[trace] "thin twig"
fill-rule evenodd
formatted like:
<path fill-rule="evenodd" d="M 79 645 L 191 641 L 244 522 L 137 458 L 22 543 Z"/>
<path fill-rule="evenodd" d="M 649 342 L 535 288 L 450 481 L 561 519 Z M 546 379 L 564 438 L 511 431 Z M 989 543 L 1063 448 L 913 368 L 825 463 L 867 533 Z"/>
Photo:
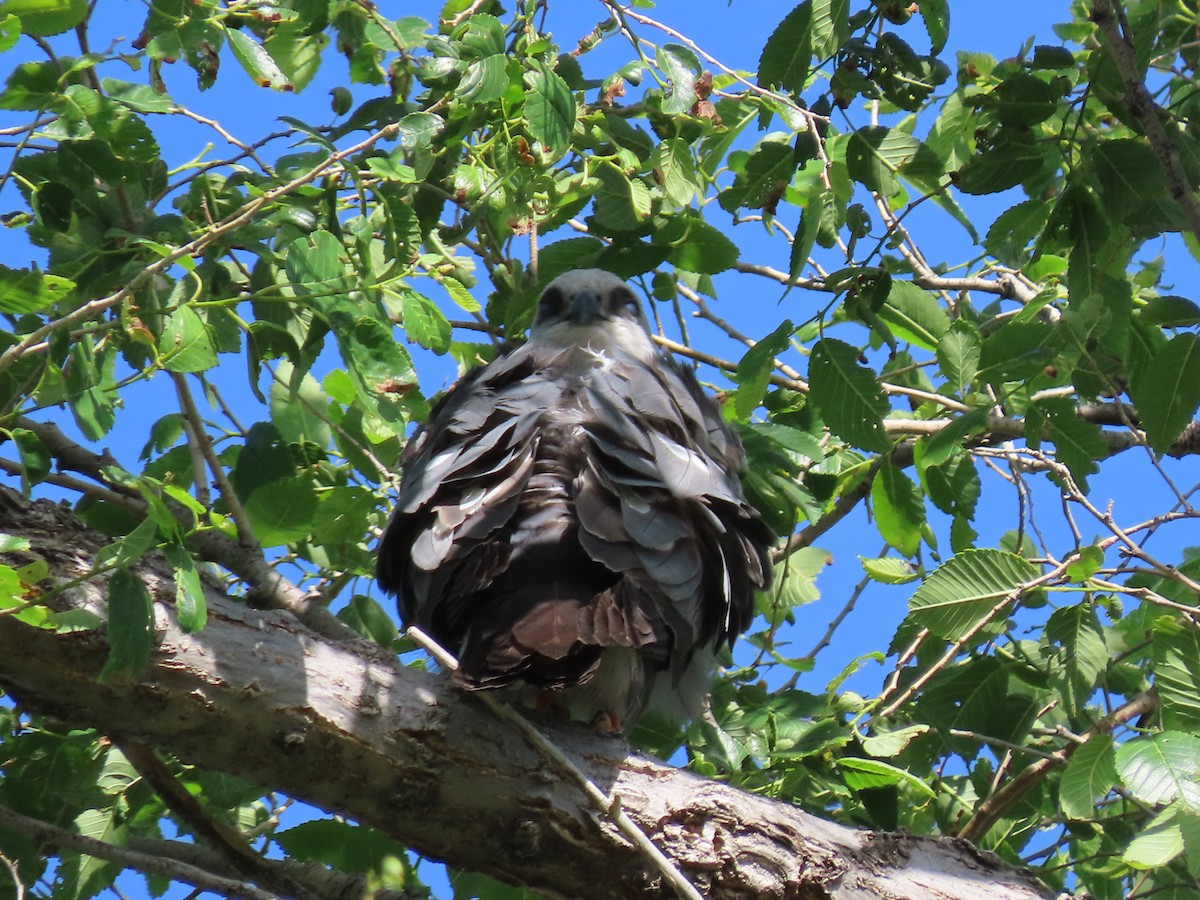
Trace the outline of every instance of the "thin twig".
<path fill-rule="evenodd" d="M 703 900 L 702 896 L 671 860 L 653 843 L 645 833 L 624 811 L 617 796 L 611 796 L 596 785 L 553 743 L 515 709 L 486 692 L 476 694 L 496 714 L 514 725 L 536 749 L 557 765 L 574 780 L 598 811 L 612 822 L 654 865 L 679 895 L 690 900 Z M 406 633 L 447 671 L 455 671 L 458 667 L 457 659 L 418 627 L 410 626 Z"/>

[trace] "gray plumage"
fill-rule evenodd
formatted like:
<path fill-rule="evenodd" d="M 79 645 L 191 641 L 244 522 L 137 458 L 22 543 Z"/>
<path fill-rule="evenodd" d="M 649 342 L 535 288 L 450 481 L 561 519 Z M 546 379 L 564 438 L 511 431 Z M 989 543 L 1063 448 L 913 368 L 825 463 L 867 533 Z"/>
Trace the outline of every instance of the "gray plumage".
<path fill-rule="evenodd" d="M 553 698 L 578 718 L 604 717 L 615 728 L 632 724 L 649 700 L 675 716 L 695 714 L 719 648 L 745 630 L 754 614 L 754 591 L 769 587 L 772 534 L 743 496 L 737 474 L 744 461 L 741 444 L 689 371 L 656 350 L 637 299 L 621 280 L 599 269 L 571 271 L 553 280 L 541 296 L 529 342 L 468 373 L 448 392 L 402 454 L 403 475 L 399 498 L 379 549 L 377 576 L 383 590 L 396 594 L 403 621 L 422 627 L 461 658 L 456 681 L 469 690 L 520 684 L 558 691 Z"/>

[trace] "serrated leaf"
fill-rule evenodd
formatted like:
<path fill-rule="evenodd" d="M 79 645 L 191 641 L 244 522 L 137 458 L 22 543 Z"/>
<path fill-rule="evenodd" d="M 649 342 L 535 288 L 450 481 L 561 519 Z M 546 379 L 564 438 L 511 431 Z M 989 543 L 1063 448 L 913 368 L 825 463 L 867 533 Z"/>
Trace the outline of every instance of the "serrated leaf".
<path fill-rule="evenodd" d="M 593 220 L 604 229 L 611 231 L 630 231 L 638 229 L 650 215 L 652 202 L 651 194 L 645 184 L 638 178 L 629 176 L 612 163 L 605 163 L 597 168 L 596 174 L 600 182 L 596 195 Z"/>
<path fill-rule="evenodd" d="M 270 482 L 255 490 L 245 502 L 244 507 L 256 537 L 264 547 L 273 547 L 295 542 L 303 539 L 312 533 L 317 504 L 315 486 L 311 475 L 305 473 Z"/>
<path fill-rule="evenodd" d="M 406 114 L 397 122 L 399 141 L 402 149 L 409 151 L 425 149 L 431 146 L 434 140 L 445 124 L 441 117 L 433 113 L 420 111 Z"/>
<path fill-rule="evenodd" d="M 369 596 L 356 594 L 345 607 L 337 613 L 337 617 L 366 637 L 385 647 L 390 647 L 396 638 L 398 633 L 396 624 L 379 603 Z"/>
<path fill-rule="evenodd" d="M 1154 679 L 1162 707 L 1164 728 L 1192 731 L 1200 731 L 1200 687 L 1197 683 L 1197 674 L 1200 670 L 1200 637 L 1194 628 L 1184 626 L 1169 620 L 1162 620 L 1156 623 L 1152 635 L 1152 646 Z"/>
<path fill-rule="evenodd" d="M 1108 651 L 1102 627 L 1096 614 L 1090 603 L 1085 602 L 1055 610 L 1047 622 L 1044 634 L 1046 645 L 1055 642 L 1062 648 L 1058 661 L 1067 689 L 1064 693 L 1067 708 L 1073 716 L 1080 714 L 1094 690 L 1099 676 L 1108 664 Z"/>
<path fill-rule="evenodd" d="M 679 269 L 700 274 L 715 274 L 727 270 L 736 263 L 740 252 L 738 246 L 722 232 L 696 215 L 688 215 L 684 214 L 673 217 L 673 221 L 687 225 L 684 229 L 663 228 L 656 233 L 655 240 L 664 239 L 671 245 L 666 259 Z M 680 232 L 677 237 L 674 233 L 676 230 Z"/>
<path fill-rule="evenodd" d="M 179 307 L 169 318 L 161 335 L 158 348 L 163 357 L 163 365 L 170 371 L 181 373 L 203 372 L 217 365 L 217 355 L 208 326 L 198 313 L 190 306 Z"/>
<path fill-rule="evenodd" d="M 1092 168 L 1102 191 L 1104 205 L 1118 220 L 1123 219 L 1126 212 L 1146 199 L 1160 194 L 1166 188 L 1166 176 L 1156 154 L 1145 140 L 1127 139 L 1100 141 L 1085 157 Z"/>
<path fill-rule="evenodd" d="M 949 560 L 932 573 L 910 599 L 910 619 L 916 624 L 927 628 L 938 637 L 952 641 L 965 635 L 1007 597 L 1015 593 L 1019 586 L 1037 578 L 1038 570 L 1021 557 L 1004 551 L 988 548 L 963 551 Z"/>
<path fill-rule="evenodd" d="M 886 322 L 897 338 L 928 351 L 933 352 L 951 324 L 948 316 L 931 293 L 908 281 L 892 279 L 886 300 L 878 312 L 879 318 Z"/>
<path fill-rule="evenodd" d="M 0 313 L 21 314 L 36 312 L 49 306 L 68 295 L 75 286 L 74 282 L 62 277 L 27 269 L 14 269 L 0 264 Z"/>
<path fill-rule="evenodd" d="M 555 160 L 568 149 L 576 115 L 575 100 L 566 82 L 543 62 L 535 61 L 536 68 L 525 76 L 529 90 L 526 97 L 525 108 L 531 136 L 546 146 Z"/>
<path fill-rule="evenodd" d="M 871 579 L 879 583 L 896 585 L 908 583 L 919 578 L 920 574 L 910 561 L 895 557 L 866 558 L 859 556 L 861 565 Z"/>
<path fill-rule="evenodd" d="M 926 724 L 919 724 L 909 726 L 893 731 L 871 735 L 862 740 L 863 751 L 876 758 L 889 758 L 898 755 L 915 739 L 931 730 L 931 726 Z"/>
<path fill-rule="evenodd" d="M 889 409 L 888 401 L 873 373 L 858 364 L 858 350 L 837 339 L 823 338 L 814 345 L 809 368 L 811 398 L 820 410 L 824 420 L 833 432 L 851 445 L 862 449 L 883 452 L 892 445 L 884 429 L 882 419 Z"/>
<path fill-rule="evenodd" d="M 99 677 L 102 682 L 137 677 L 145 670 L 155 647 L 155 635 L 153 605 L 149 592 L 143 582 L 127 569 L 115 569 L 109 581 L 107 630 L 109 646 L 109 657 Z"/>
<path fill-rule="evenodd" d="M 456 279 L 448 277 L 441 282 L 451 298 L 460 308 L 469 313 L 479 312 L 482 308 L 471 294 L 468 288 Z"/>
<path fill-rule="evenodd" d="M 1077 582 L 1085 582 L 1093 576 L 1103 563 L 1104 559 L 1104 550 L 1096 544 L 1080 547 L 1079 555 L 1068 565 L 1065 573 L 1068 579 Z"/>
<path fill-rule="evenodd" d="M 1182 832 L 1176 819 L 1179 811 L 1178 807 L 1170 807 L 1159 814 L 1147 825 L 1140 829 L 1126 848 L 1121 858 L 1126 864 L 1136 869 L 1157 869 L 1165 866 L 1185 849 Z"/>
<path fill-rule="evenodd" d="M 207 605 L 198 570 L 189 552 L 180 545 L 172 544 L 163 548 L 163 552 L 173 567 L 176 585 L 176 597 L 175 608 L 180 628 L 187 634 L 202 630 L 206 623 Z"/>
<path fill-rule="evenodd" d="M 670 79 L 671 87 L 669 95 L 663 99 L 662 111 L 670 115 L 678 115 L 688 112 L 697 100 L 695 85 L 702 72 L 702 66 L 699 57 L 689 48 L 681 44 L 668 42 L 661 45 L 656 49 L 655 58 L 657 66 Z"/>
<path fill-rule="evenodd" d="M 937 344 L 936 355 L 940 369 L 947 380 L 947 387 L 954 392 L 959 392 L 970 386 L 978 372 L 981 357 L 982 339 L 978 330 L 972 323 L 964 319 L 956 319 L 941 337 Z"/>
<path fill-rule="evenodd" d="M 812 4 L 812 53 L 819 60 L 831 57 L 841 48 L 850 35 L 849 9 L 849 0 L 815 0 Z"/>
<path fill-rule="evenodd" d="M 921 142 L 906 132 L 881 126 L 872 126 L 859 129 L 852 133 L 846 145 L 846 164 L 851 178 L 886 197 L 894 196 L 900 189 L 898 174 L 916 158 L 923 148 Z"/>
<path fill-rule="evenodd" d="M 402 857 L 405 852 L 403 847 L 381 833 L 369 827 L 331 819 L 322 819 L 302 823 L 286 830 L 275 832 L 273 837 L 290 857 L 320 862 L 339 871 L 363 873 L 378 870 L 387 856 Z"/>
<path fill-rule="evenodd" d="M 903 784 L 914 789 L 918 793 L 931 798 L 937 795 L 924 781 L 905 770 L 876 759 L 868 759 L 853 757 L 844 757 L 837 760 L 837 764 L 842 773 L 847 785 L 854 790 L 861 790 Z"/>
<path fill-rule="evenodd" d="M 915 484 L 898 468 L 886 463 L 879 471 L 873 484 L 871 493 L 877 528 L 886 542 L 906 557 L 913 557 L 919 548 L 925 519 L 925 509 L 923 500 Z"/>
<path fill-rule="evenodd" d="M 774 358 L 788 346 L 794 327 L 790 320 L 784 320 L 775 330 L 751 347 L 739 362 L 737 370 L 738 389 L 735 401 L 735 408 L 740 419 L 747 420 L 761 402 L 774 369 Z"/>
<path fill-rule="evenodd" d="M 1141 802 L 1154 805 L 1171 803 L 1178 800 L 1192 810 L 1200 810 L 1200 737 L 1179 731 L 1164 731 L 1157 734 L 1135 738 L 1124 743 L 1117 749 L 1116 764 L 1122 783 Z"/>
<path fill-rule="evenodd" d="M 1144 322 L 1167 327 L 1188 327 L 1200 324 L 1200 305 L 1189 299 L 1180 296 L 1166 295 L 1149 300 L 1138 312 L 1138 317 Z"/>
<path fill-rule="evenodd" d="M 89 6 L 86 0 L 8 0 L 0 5 L 0 16 L 13 15 L 19 17 L 22 33 L 37 37 L 47 37 L 60 34 L 79 25 L 87 18 Z"/>
<path fill-rule="evenodd" d="M 655 170 L 667 199 L 679 206 L 688 206 L 700 190 L 697 179 L 697 171 L 690 144 L 681 138 L 670 138 L 659 144 L 655 149 L 651 158 L 651 164 Z"/>
<path fill-rule="evenodd" d="M 402 313 L 405 333 L 419 345 L 439 355 L 447 353 L 451 343 L 452 329 L 449 322 L 433 302 L 415 291 L 405 291 L 402 300 Z"/>
<path fill-rule="evenodd" d="M 768 38 L 763 48 L 758 65 L 758 85 L 769 88 L 779 87 L 798 95 L 802 93 L 807 80 L 812 52 L 812 3 L 805 0 L 786 15 Z"/>
<path fill-rule="evenodd" d="M 1036 175 L 1042 167 L 1043 161 L 1042 150 L 1034 144 L 1005 143 L 971 158 L 956 174 L 953 180 L 954 185 L 965 193 L 979 195 L 995 193 L 1011 188 Z"/>
<path fill-rule="evenodd" d="M 504 95 L 509 83 L 505 57 L 501 54 L 495 54 L 470 62 L 459 86 L 463 99 L 474 103 L 485 104 L 498 100 Z"/>
<path fill-rule="evenodd" d="M 1193 333 L 1180 333 L 1171 339 L 1132 380 L 1130 390 L 1147 435 L 1147 440 L 1156 453 L 1161 454 L 1167 451 L 1195 415 L 1200 403 L 1200 339 Z"/>
<path fill-rule="evenodd" d="M 225 33 L 229 41 L 230 48 L 235 58 L 257 85 L 281 91 L 291 91 L 296 88 L 265 47 L 256 40 L 246 31 L 236 28 L 226 28 Z"/>
<path fill-rule="evenodd" d="M 1113 738 L 1110 734 L 1099 732 L 1090 736 L 1086 743 L 1075 751 L 1068 763 L 1059 786 L 1059 800 L 1062 811 L 1067 818 L 1084 820 L 1097 816 L 1096 802 L 1105 796 L 1116 785 L 1117 777 Z"/>
<path fill-rule="evenodd" d="M 921 0 L 919 11 L 922 17 L 931 46 L 930 54 L 935 55 L 940 54 L 946 43 L 949 34 L 950 22 L 950 10 L 947 0 Z"/>

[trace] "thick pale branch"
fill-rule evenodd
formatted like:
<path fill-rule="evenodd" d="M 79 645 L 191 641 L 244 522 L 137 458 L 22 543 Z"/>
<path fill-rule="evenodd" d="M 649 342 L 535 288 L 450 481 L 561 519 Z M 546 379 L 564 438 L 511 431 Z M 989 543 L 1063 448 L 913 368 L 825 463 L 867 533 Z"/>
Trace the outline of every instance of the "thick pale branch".
<path fill-rule="evenodd" d="M 156 603 L 159 645 L 149 669 L 135 683 L 97 682 L 108 649 L 100 632 L 61 634 L 0 617 L 0 685 L 24 707 L 99 729 L 119 740 L 145 743 L 201 766 L 227 771 L 380 829 L 424 854 L 561 897 L 666 896 L 660 877 L 612 826 L 595 820 L 581 791 L 552 773 L 524 739 L 442 678 L 404 668 L 374 644 L 332 644 L 285 612 L 254 610 L 212 593 L 208 628 L 196 635 L 183 634 L 165 603 Z M 1029 898 L 1050 896 L 1027 876 L 961 842 L 857 831 L 631 753 L 622 741 L 558 723 L 546 728 L 592 781 L 605 788 L 708 897 L 890 897 Z M 57 580 L 79 578 L 106 539 L 80 526 L 65 508 L 42 502 L 30 505 L 6 493 L 2 527 L 29 539 Z M 175 594 L 171 572 L 163 561 L 147 556 L 136 572 L 159 600 Z M 93 581 L 55 595 L 57 602 L 103 607 L 104 585 Z"/>

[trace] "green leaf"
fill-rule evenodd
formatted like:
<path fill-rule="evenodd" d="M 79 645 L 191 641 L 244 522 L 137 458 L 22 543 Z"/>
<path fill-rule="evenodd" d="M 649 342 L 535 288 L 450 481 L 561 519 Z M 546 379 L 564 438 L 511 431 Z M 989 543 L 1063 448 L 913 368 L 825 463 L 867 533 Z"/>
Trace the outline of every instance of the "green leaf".
<path fill-rule="evenodd" d="M 60 34 L 79 25 L 86 19 L 88 12 L 88 0 L 8 0 L 0 4 L 0 16 L 15 15 L 20 19 L 22 33 L 38 37 L 46 37 Z"/>
<path fill-rule="evenodd" d="M 138 677 L 146 668 L 155 647 L 155 634 L 153 604 L 149 592 L 141 579 L 126 569 L 120 568 L 113 572 L 109 582 L 107 631 L 109 644 L 109 657 L 99 677 L 102 682 Z"/>
<path fill-rule="evenodd" d="M 225 33 L 229 41 L 230 48 L 235 58 L 257 85 L 281 91 L 292 91 L 296 88 L 265 47 L 261 44 L 247 31 L 235 28 L 226 28 Z"/>
<path fill-rule="evenodd" d="M 403 292 L 402 313 L 405 333 L 419 345 L 440 355 L 445 353 L 450 349 L 452 331 L 450 323 L 432 301 L 415 291 L 407 290 Z"/>
<path fill-rule="evenodd" d="M 850 757 L 844 757 L 837 760 L 837 764 L 847 785 L 854 790 L 861 790 L 902 784 L 912 788 L 919 794 L 931 798 L 937 795 L 924 781 L 905 770 L 879 760 Z"/>
<path fill-rule="evenodd" d="M 1103 563 L 1105 554 L 1103 548 L 1096 544 L 1081 547 L 1078 556 L 1067 567 L 1065 575 L 1071 580 L 1082 583 L 1088 581 L 1098 570 Z"/>
<path fill-rule="evenodd" d="M 0 313 L 21 314 L 36 312 L 66 297 L 75 286 L 74 282 L 62 277 L 27 269 L 13 269 L 0 264 Z"/>
<path fill-rule="evenodd" d="M 988 99 L 993 100 L 997 118 L 1005 125 L 1017 128 L 1027 128 L 1044 121 L 1055 113 L 1063 94 L 1048 82 L 1026 71 L 1017 71 L 1008 75 Z"/>
<path fill-rule="evenodd" d="M 342 259 L 343 247 L 341 242 L 332 234 L 324 230 L 318 230 L 291 241 L 286 248 L 285 266 L 289 282 L 297 287 L 323 286 L 328 282 L 339 279 L 345 274 L 346 266 Z"/>
<path fill-rule="evenodd" d="M 1061 647 L 1059 662 L 1067 688 L 1064 694 L 1068 711 L 1073 715 L 1079 715 L 1094 691 L 1099 676 L 1106 668 L 1108 661 L 1108 651 L 1102 627 L 1091 604 L 1084 602 L 1056 610 L 1047 621 L 1042 641 L 1048 648 L 1055 642 Z"/>
<path fill-rule="evenodd" d="M 897 756 L 915 739 L 931 731 L 931 726 L 926 724 L 919 724 L 909 726 L 893 731 L 875 734 L 862 739 L 863 750 L 871 756 L 878 758 L 889 758 Z"/>
<path fill-rule="evenodd" d="M 506 58 L 500 54 L 494 54 L 471 62 L 468 66 L 459 87 L 463 99 L 472 103 L 485 104 L 498 100 L 503 96 L 509 85 Z"/>
<path fill-rule="evenodd" d="M 526 73 L 526 82 L 529 90 L 524 103 L 531 136 L 547 147 L 553 160 L 559 157 L 568 149 L 576 115 L 575 100 L 566 82 L 543 62 L 535 61 L 536 70 Z"/>
<path fill-rule="evenodd" d="M 695 162 L 690 144 L 681 138 L 666 139 L 656 147 L 651 158 L 651 164 L 661 185 L 666 198 L 678 206 L 688 206 L 700 191 Z"/>
<path fill-rule="evenodd" d="M 426 149 L 432 145 L 434 140 L 445 124 L 442 118 L 435 114 L 427 112 L 413 112 L 403 116 L 397 124 L 401 148 L 407 151 Z"/>
<path fill-rule="evenodd" d="M 891 443 L 884 429 L 882 419 L 889 409 L 888 401 L 872 372 L 858 364 L 859 352 L 853 347 L 837 339 L 823 338 L 814 345 L 809 368 L 811 399 L 818 407 L 824 420 L 833 432 L 851 445 L 861 449 L 882 452 L 890 449 Z"/>
<path fill-rule="evenodd" d="M 971 158 L 954 176 L 953 182 L 957 188 L 965 193 L 979 195 L 994 193 L 1009 189 L 1038 174 L 1043 164 L 1042 150 L 1037 145 L 1018 143 L 1005 143 Z"/>
<path fill-rule="evenodd" d="M 264 547 L 273 547 L 296 542 L 312 534 L 314 518 L 317 510 L 317 500 L 313 478 L 307 473 L 272 481 L 254 491 L 244 503 L 244 507 L 256 537 Z"/>
<path fill-rule="evenodd" d="M 163 357 L 163 365 L 170 371 L 181 373 L 205 372 L 217 365 L 217 355 L 208 326 L 197 312 L 190 306 L 181 306 L 169 317 L 160 337 L 158 348 Z"/>
<path fill-rule="evenodd" d="M 1188 327 L 1200 325 L 1200 305 L 1187 298 L 1171 295 L 1151 299 L 1138 310 L 1138 316 L 1144 322 L 1167 327 Z"/>
<path fill-rule="evenodd" d="M 1178 800 L 1192 810 L 1200 809 L 1200 737 L 1179 731 L 1165 731 L 1157 734 L 1135 738 L 1124 743 L 1117 749 L 1116 762 L 1122 783 L 1141 802 L 1154 805 L 1171 803 Z"/>
<path fill-rule="evenodd" d="M 656 229 L 654 236 L 655 243 L 664 242 L 671 246 L 666 259 L 681 270 L 702 274 L 714 274 L 727 270 L 735 264 L 739 256 L 739 247 L 721 231 L 695 214 L 684 213 L 672 216 L 665 227 Z"/>
<path fill-rule="evenodd" d="M 482 308 L 478 301 L 473 297 L 469 290 L 463 283 L 452 277 L 443 278 L 442 284 L 450 297 L 460 308 L 469 313 L 479 312 Z"/>
<path fill-rule="evenodd" d="M 1084 156 L 1091 166 L 1103 194 L 1104 205 L 1119 221 L 1129 209 L 1162 193 L 1166 187 L 1166 176 L 1156 154 L 1145 141 L 1133 139 L 1102 140 Z"/>
<path fill-rule="evenodd" d="M 1136 869 L 1152 870 L 1163 867 L 1185 850 L 1183 836 L 1177 819 L 1180 809 L 1174 806 L 1162 811 L 1147 825 L 1140 829 L 1126 848 L 1121 858 L 1126 864 Z"/>
<path fill-rule="evenodd" d="M 1130 391 L 1151 447 L 1160 455 L 1168 450 L 1194 416 L 1200 404 L 1200 339 L 1193 333 L 1181 333 L 1172 338 L 1132 381 Z"/>
<path fill-rule="evenodd" d="M 1063 774 L 1059 789 L 1059 802 L 1064 815 L 1071 819 L 1087 820 L 1097 816 L 1096 802 L 1107 795 L 1117 782 L 1117 774 L 1112 734 L 1100 732 L 1091 735 L 1085 744 L 1075 750 Z"/>
<path fill-rule="evenodd" d="M 909 281 L 892 279 L 886 301 L 878 312 L 879 318 L 888 324 L 896 337 L 932 353 L 951 324 L 947 314 L 932 294 Z"/>
<path fill-rule="evenodd" d="M 1196 732 L 1200 730 L 1200 687 L 1197 683 L 1197 674 L 1200 670 L 1200 636 L 1193 627 L 1187 627 L 1164 617 L 1156 622 L 1152 634 L 1152 647 L 1154 680 L 1162 707 L 1163 724 L 1165 728 Z"/>
<path fill-rule="evenodd" d="M 177 544 L 170 544 L 163 548 L 164 554 L 175 570 L 176 594 L 175 608 L 180 628 L 187 634 L 202 630 L 206 622 L 206 601 L 198 570 L 190 553 L 183 547 Z"/>
<path fill-rule="evenodd" d="M 946 43 L 949 34 L 950 24 L 950 12 L 948 0 L 921 0 L 919 8 L 931 45 L 930 53 L 935 56 L 940 54 Z"/>
<path fill-rule="evenodd" d="M 736 171 L 733 185 L 719 193 L 718 198 L 719 205 L 728 212 L 734 212 L 743 207 L 750 209 L 766 209 L 773 213 L 779 199 L 790 182 L 796 170 L 794 152 L 789 143 L 767 136 L 745 158 Z"/>
<path fill-rule="evenodd" d="M 805 0 L 786 15 L 768 38 L 760 56 L 758 68 L 758 85 L 769 88 L 782 88 L 796 95 L 801 94 L 804 90 L 808 75 L 811 56 L 813 5 Z"/>
<path fill-rule="evenodd" d="M 832 57 L 842 46 L 850 36 L 849 7 L 849 0 L 812 0 L 812 53 L 819 60 Z"/>
<path fill-rule="evenodd" d="M 337 613 L 337 617 L 366 637 L 385 647 L 390 647 L 396 639 L 398 632 L 396 624 L 379 603 L 369 596 L 356 594 L 345 607 Z"/>
<path fill-rule="evenodd" d="M 952 641 L 962 638 L 1007 597 L 1015 593 L 1019 586 L 1037 578 L 1038 570 L 1021 557 L 1004 551 L 988 548 L 964 551 L 946 562 L 931 574 L 910 599 L 910 619 L 917 625 L 926 627 L 938 637 Z"/>
<path fill-rule="evenodd" d="M 273 837 L 289 856 L 322 863 L 340 871 L 362 873 L 378 871 L 387 857 L 404 857 L 405 848 L 372 828 L 332 819 L 322 819 L 302 823 L 291 828 L 274 833 Z"/>
<path fill-rule="evenodd" d="M 898 468 L 888 463 L 881 467 L 872 486 L 872 500 L 877 526 L 881 535 L 888 544 L 907 557 L 913 557 L 919 548 L 925 520 L 925 506 L 916 485 Z"/>
<path fill-rule="evenodd" d="M 871 579 L 879 583 L 896 585 L 908 583 L 919 578 L 920 574 L 909 560 L 894 557 L 867 558 L 859 556 L 861 565 Z"/>
<path fill-rule="evenodd" d="M 656 49 L 655 57 L 658 68 L 667 76 L 671 83 L 671 91 L 664 101 L 661 110 L 670 115 L 680 115 L 688 112 L 696 102 L 695 84 L 702 73 L 702 64 L 695 52 L 683 45 L 676 43 L 664 43 Z"/>
<path fill-rule="evenodd" d="M 738 363 L 737 372 L 738 389 L 735 399 L 735 408 L 740 419 L 747 420 L 762 401 L 774 369 L 775 357 L 788 346 L 794 327 L 790 320 L 784 320 L 775 330 L 751 347 Z"/>
<path fill-rule="evenodd" d="M 922 149 L 922 143 L 906 132 L 881 126 L 871 126 L 856 130 L 850 136 L 846 146 L 846 163 L 851 178 L 863 184 L 870 190 L 878 192 L 887 197 L 895 196 L 901 190 L 897 175 L 918 156 Z"/>
<path fill-rule="evenodd" d="M 947 380 L 947 387 L 954 392 L 959 392 L 970 386 L 979 370 L 982 342 L 978 329 L 967 319 L 955 319 L 941 337 L 936 346 L 936 355 L 940 369 Z"/>
<path fill-rule="evenodd" d="M 617 166 L 607 162 L 598 167 L 596 174 L 601 184 L 596 194 L 593 219 L 600 227 L 611 232 L 637 230 L 650 215 L 652 199 L 649 190 L 641 180 L 627 175 Z"/>

